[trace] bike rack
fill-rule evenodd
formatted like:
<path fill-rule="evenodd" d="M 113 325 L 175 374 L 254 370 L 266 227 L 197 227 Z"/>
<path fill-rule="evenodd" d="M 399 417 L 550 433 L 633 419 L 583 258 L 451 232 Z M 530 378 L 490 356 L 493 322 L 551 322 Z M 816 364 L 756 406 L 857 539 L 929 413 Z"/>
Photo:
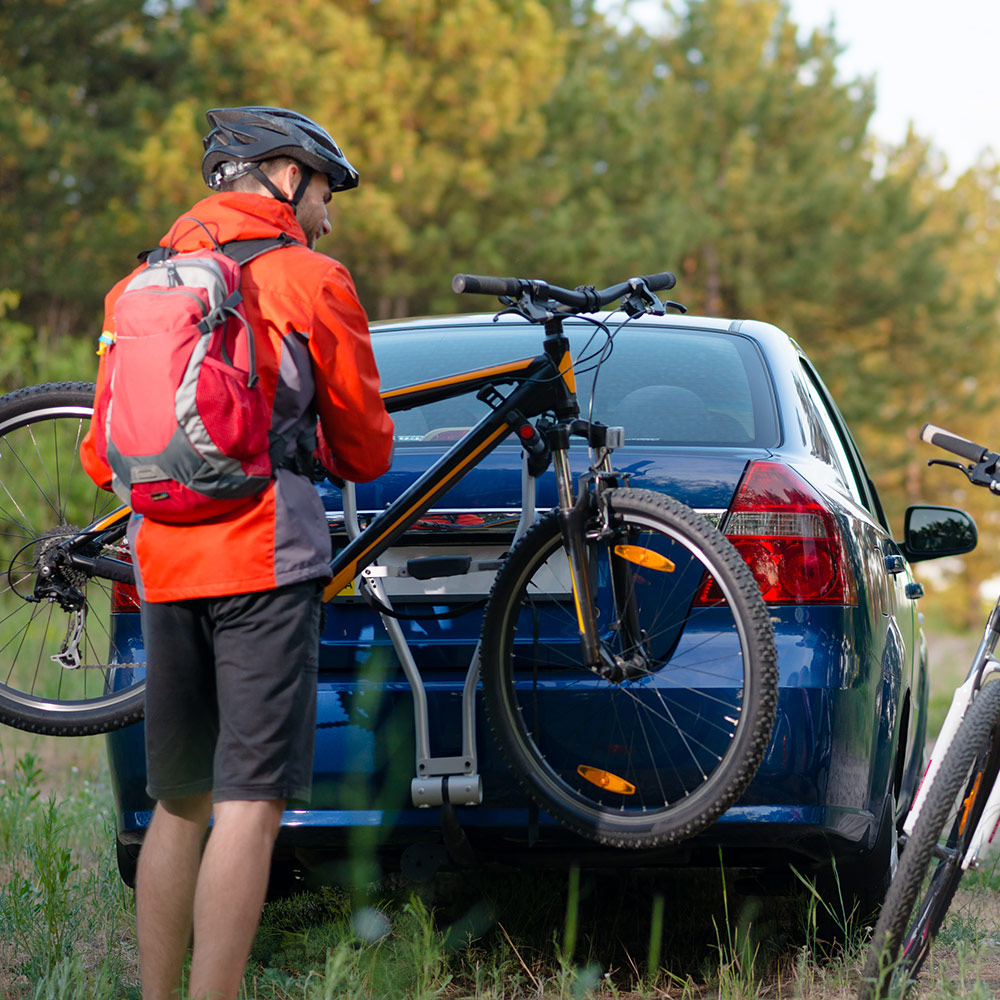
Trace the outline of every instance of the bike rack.
<path fill-rule="evenodd" d="M 462 752 L 460 756 L 434 757 L 431 750 L 426 689 L 398 620 L 383 613 L 381 619 L 399 660 L 413 695 L 416 776 L 411 780 L 411 798 L 415 806 L 478 805 L 483 801 L 482 779 L 478 772 L 475 701 L 479 678 L 480 648 L 478 642 L 466 674 L 462 698 Z M 521 515 L 514 533 L 513 546 L 536 518 L 536 481 L 528 472 L 527 454 L 523 452 Z M 391 609 L 392 605 L 382 581 L 387 575 L 402 575 L 406 572 L 374 561 L 361 575 L 377 600 Z M 351 540 L 361 534 L 354 483 L 347 482 L 342 490 L 345 531 Z"/>

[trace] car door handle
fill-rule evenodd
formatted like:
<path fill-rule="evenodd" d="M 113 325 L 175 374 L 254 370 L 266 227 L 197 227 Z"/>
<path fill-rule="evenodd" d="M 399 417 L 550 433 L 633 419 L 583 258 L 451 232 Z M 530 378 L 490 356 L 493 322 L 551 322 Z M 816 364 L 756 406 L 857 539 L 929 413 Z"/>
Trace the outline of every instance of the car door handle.
<path fill-rule="evenodd" d="M 894 575 L 904 571 L 905 565 L 902 555 L 897 554 L 884 555 L 884 563 L 886 571 L 890 574 Z"/>
<path fill-rule="evenodd" d="M 909 582 L 905 588 L 905 593 L 906 597 L 912 600 L 918 599 L 924 596 L 924 587 L 918 582 Z"/>

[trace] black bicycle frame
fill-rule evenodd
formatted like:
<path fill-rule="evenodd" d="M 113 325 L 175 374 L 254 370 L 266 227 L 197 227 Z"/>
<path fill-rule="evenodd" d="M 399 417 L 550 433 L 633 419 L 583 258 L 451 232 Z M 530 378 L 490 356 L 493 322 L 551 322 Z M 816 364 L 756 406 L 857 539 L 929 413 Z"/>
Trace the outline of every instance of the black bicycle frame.
<path fill-rule="evenodd" d="M 551 410 L 563 421 L 578 416 L 573 367 L 567 338 L 563 334 L 561 316 L 545 323 L 546 338 L 542 355 L 389 390 L 381 394 L 389 412 L 397 412 L 501 385 L 515 385 L 507 395 L 491 392 L 486 400 L 491 410 L 343 549 L 330 561 L 332 579 L 324 591 L 324 600 L 331 600 L 379 555 L 394 544 L 411 525 L 467 473 L 529 419 Z M 96 576 L 132 583 L 132 566 L 123 561 L 105 557 L 92 558 L 77 551 L 85 543 L 106 532 L 114 533 L 131 511 L 124 505 L 99 520 L 62 545 L 70 561 Z M 580 560 L 579 580 L 574 572 L 574 595 L 582 627 L 586 624 L 582 609 L 587 606 L 586 593 L 589 585 Z M 566 517 L 571 516 L 572 497 L 562 496 L 559 503 Z M 564 449 L 553 452 L 557 463 L 566 461 Z M 584 645 L 596 645 L 595 638 L 587 634 Z M 568 479 L 568 465 L 564 465 L 562 478 Z M 592 626 L 580 629 L 585 633 L 592 633 Z"/>
<path fill-rule="evenodd" d="M 516 387 L 505 397 L 496 392 L 489 400 L 491 410 L 408 488 L 367 526 L 362 535 L 351 542 L 335 556 L 331 563 L 332 580 L 324 592 L 324 598 L 329 599 L 342 590 L 371 562 L 394 543 L 416 520 L 510 434 L 528 419 L 549 410 L 562 410 L 575 398 L 571 365 L 557 364 L 547 354 L 541 356 L 388 391 L 382 395 L 389 412 L 396 412 L 514 381 Z"/>

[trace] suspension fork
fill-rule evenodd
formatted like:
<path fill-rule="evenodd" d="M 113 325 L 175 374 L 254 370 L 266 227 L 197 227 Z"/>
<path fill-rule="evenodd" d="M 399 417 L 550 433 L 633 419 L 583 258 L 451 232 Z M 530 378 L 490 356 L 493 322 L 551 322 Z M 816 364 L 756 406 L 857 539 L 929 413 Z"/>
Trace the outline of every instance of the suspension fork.
<path fill-rule="evenodd" d="M 601 663 L 600 643 L 597 630 L 586 543 L 587 524 L 592 502 L 591 494 L 585 481 L 581 482 L 579 499 L 574 499 L 571 473 L 568 455 L 568 433 L 553 435 L 552 449 L 553 467 L 556 477 L 558 506 L 565 550 L 569 561 L 572 593 L 585 666 L 597 670 Z"/>

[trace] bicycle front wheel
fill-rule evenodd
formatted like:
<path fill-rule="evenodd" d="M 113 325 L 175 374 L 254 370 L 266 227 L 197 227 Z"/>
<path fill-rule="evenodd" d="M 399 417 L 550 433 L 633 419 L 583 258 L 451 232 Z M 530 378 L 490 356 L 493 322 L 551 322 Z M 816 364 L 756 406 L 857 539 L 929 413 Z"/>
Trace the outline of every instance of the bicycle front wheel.
<path fill-rule="evenodd" d="M 973 702 L 959 728 L 925 800 L 912 835 L 908 838 L 874 933 L 862 978 L 859 1000 L 903 996 L 917 976 L 944 919 L 963 874 L 962 861 L 1000 771 L 1000 682 L 987 684 Z"/>
<path fill-rule="evenodd" d="M 80 466 L 79 447 L 91 419 L 94 386 L 73 381 L 28 387 L 0 397 L 0 691 L 0 722 L 31 732 L 71 736 L 105 732 L 131 724 L 143 717 L 145 683 L 135 671 L 121 672 L 132 679 L 122 682 L 112 673 L 115 666 L 137 666 L 132 650 L 115 643 L 112 630 L 112 583 L 69 568 L 57 582 L 61 599 L 54 598 L 55 586 L 41 596 L 36 590 L 41 559 L 56 543 L 121 505 L 115 496 L 96 487 Z M 124 557 L 121 548 L 92 553 Z"/>
<path fill-rule="evenodd" d="M 756 581 L 735 548 L 699 514 L 670 498 L 646 491 L 619 488 L 603 493 L 586 532 L 594 616 L 610 669 L 592 669 L 583 663 L 559 515 L 553 511 L 534 524 L 512 550 L 494 585 L 484 620 L 481 650 L 484 701 L 501 753 L 531 797 L 564 826 L 603 844 L 641 848 L 673 843 L 703 830 L 737 799 L 753 777 L 768 745 L 776 707 L 777 671 L 772 627 Z"/>

